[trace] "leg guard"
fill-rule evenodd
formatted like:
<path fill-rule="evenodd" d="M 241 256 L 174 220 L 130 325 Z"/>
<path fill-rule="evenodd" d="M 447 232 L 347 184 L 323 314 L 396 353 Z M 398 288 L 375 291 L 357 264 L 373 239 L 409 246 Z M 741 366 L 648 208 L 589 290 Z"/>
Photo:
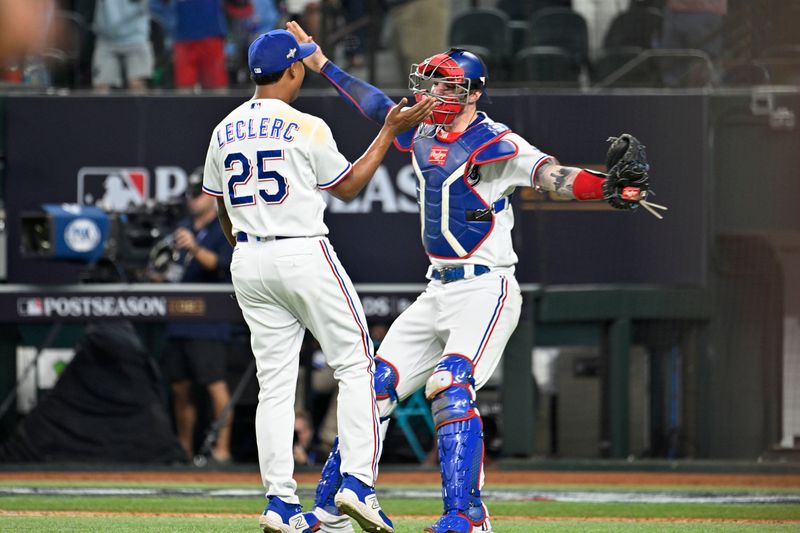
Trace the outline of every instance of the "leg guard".
<path fill-rule="evenodd" d="M 426 384 L 426 396 L 432 400 L 432 411 L 437 430 L 439 454 L 442 476 L 442 492 L 445 515 L 428 530 L 436 533 L 450 531 L 470 533 L 487 522 L 487 512 L 480 499 L 480 488 L 482 483 L 484 450 L 482 424 L 476 405 L 471 361 L 463 356 L 451 354 L 441 360 Z"/>
<path fill-rule="evenodd" d="M 342 475 L 340 471 L 341 459 L 337 437 L 334 442 L 330 453 L 323 468 L 317 489 L 314 506 L 334 515 L 341 515 L 334 502 L 334 498 L 342 483 Z M 396 371 L 392 365 L 376 356 L 375 387 L 382 423 L 387 419 L 397 402 L 396 386 L 398 377 Z M 386 435 L 383 430 L 381 436 Z"/>
<path fill-rule="evenodd" d="M 341 514 L 335 505 L 334 500 L 335 495 L 341 485 L 342 477 L 340 472 L 341 458 L 339 451 L 338 435 L 333 442 L 332 449 L 321 472 L 321 478 L 317 486 L 314 506 L 322 509 L 328 513 L 334 515 L 339 515 Z"/>

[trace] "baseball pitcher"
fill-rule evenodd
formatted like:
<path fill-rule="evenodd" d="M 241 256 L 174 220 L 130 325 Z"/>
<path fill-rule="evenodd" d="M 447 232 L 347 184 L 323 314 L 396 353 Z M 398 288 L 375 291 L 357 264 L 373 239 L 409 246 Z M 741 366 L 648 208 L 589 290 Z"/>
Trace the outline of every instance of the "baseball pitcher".
<path fill-rule="evenodd" d="M 381 130 L 367 151 L 352 165 L 339 151 L 326 122 L 297 110 L 290 105 L 298 95 L 305 74 L 302 59 L 316 51 L 315 44 L 299 44 L 287 30 L 274 30 L 257 38 L 250 47 L 248 57 L 251 76 L 257 86 L 254 97 L 238 106 L 213 129 L 205 166 L 203 191 L 217 198 L 220 223 L 234 250 L 230 268 L 236 296 L 250 331 L 260 390 L 255 421 L 260 467 L 268 503 L 259 521 L 264 532 L 297 533 L 315 531 L 320 523 L 312 513 L 303 513 L 294 490 L 292 445 L 295 395 L 301 342 L 307 327 L 319 342 L 339 384 L 338 424 L 342 482 L 335 497 L 336 505 L 370 532 L 393 532 L 392 523 L 382 511 L 375 496 L 374 485 L 381 446 L 374 380 L 374 357 L 363 309 L 351 282 L 326 235 L 329 231 L 323 221 L 323 189 L 345 201 L 352 200 L 371 178 L 396 135 L 425 119 L 436 102 L 426 98 L 412 107 L 394 106 L 385 116 Z"/>

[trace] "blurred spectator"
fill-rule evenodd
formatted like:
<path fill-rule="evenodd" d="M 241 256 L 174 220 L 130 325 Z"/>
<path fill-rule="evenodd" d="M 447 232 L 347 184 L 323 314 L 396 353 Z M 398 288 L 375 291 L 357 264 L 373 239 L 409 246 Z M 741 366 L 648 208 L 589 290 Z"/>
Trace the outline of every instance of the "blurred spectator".
<path fill-rule="evenodd" d="M 297 410 L 295 414 L 293 449 L 294 460 L 296 464 L 309 465 L 315 464 L 319 461 L 320 457 L 325 458 L 325 455 L 320 455 L 317 450 L 313 447 L 313 429 L 310 416 L 304 411 Z"/>
<path fill-rule="evenodd" d="M 369 25 L 360 28 L 345 38 L 345 55 L 347 60 L 346 67 L 349 70 L 357 68 L 361 68 L 365 66 L 365 58 L 364 54 L 368 38 L 368 30 L 372 25 L 381 26 L 381 20 L 372 20 Z M 347 24 L 352 24 L 361 21 L 367 14 L 365 0 L 341 0 L 341 4 L 345 20 Z M 375 34 L 380 33 L 376 29 Z"/>
<path fill-rule="evenodd" d="M 381 323 L 374 323 L 369 326 L 369 335 L 373 342 L 375 351 L 376 353 L 381 343 L 385 337 L 388 331 L 388 325 Z"/>
<path fill-rule="evenodd" d="M 112 87 L 124 88 L 123 69 L 127 80 L 127 87 L 135 91 L 145 91 L 148 78 L 152 78 L 154 63 L 153 51 L 150 41 L 150 20 L 149 5 L 146 0 L 97 0 L 92 27 L 96 37 L 92 65 L 92 84 L 96 90 L 106 92 Z"/>
<path fill-rule="evenodd" d="M 289 20 L 296 20 L 303 26 L 309 35 L 318 39 L 320 38 L 322 9 L 320 0 L 284 0 L 284 6 Z"/>
<path fill-rule="evenodd" d="M 173 322 L 167 326 L 167 344 L 164 349 L 163 361 L 165 373 L 171 384 L 178 439 L 189 457 L 193 456 L 193 440 L 197 411 L 192 396 L 192 383 L 205 387 L 210 397 L 214 419 L 218 418 L 231 399 L 226 381 L 226 353 L 230 338 L 230 324 L 223 322 Z M 180 283 L 211 283 L 230 282 L 229 266 L 232 254 L 232 249 L 217 221 L 216 203 L 214 198 L 202 193 L 202 170 L 198 169 L 189 178 L 186 197 L 190 218 L 181 222 L 174 234 L 174 249 L 177 253 L 176 262 L 182 269 Z M 218 462 L 230 462 L 230 433 L 231 419 L 229 418 L 219 431 L 211 457 Z"/>
<path fill-rule="evenodd" d="M 667 49 L 697 49 L 706 52 L 714 64 L 720 59 L 723 47 L 722 30 L 724 17 L 727 12 L 727 0 L 667 0 L 664 11 L 662 40 L 661 47 Z M 670 87 L 692 86 L 698 84 L 693 79 L 700 75 L 696 72 L 688 70 L 684 61 L 665 60 L 662 66 L 662 75 L 665 86 Z"/>
<path fill-rule="evenodd" d="M 45 46 L 54 7 L 52 0 L 0 0 L 0 67 L 4 66 L 10 61 L 17 60 L 27 55 L 39 53 Z"/>
<path fill-rule="evenodd" d="M 250 20 L 251 41 L 255 39 L 256 37 L 277 27 L 280 16 L 275 0 L 253 0 L 253 14 Z"/>
<path fill-rule="evenodd" d="M 225 40 L 227 32 L 222 0 L 175 0 L 175 30 L 173 50 L 173 57 L 175 77 L 175 85 L 177 89 L 193 89 L 199 84 L 206 89 L 225 89 L 228 84 L 225 57 Z"/>
<path fill-rule="evenodd" d="M 172 39 L 175 33 L 175 13 L 174 6 L 169 3 L 169 0 L 149 0 L 149 4 L 151 16 L 158 19 L 166 32 L 167 40 L 166 44 L 171 48 L 172 46 Z"/>
<path fill-rule="evenodd" d="M 590 56 L 595 57 L 597 53 L 602 47 L 604 38 L 613 19 L 619 14 L 627 10 L 631 4 L 631 0 L 572 0 L 573 10 L 582 15 L 587 23 Z"/>
<path fill-rule="evenodd" d="M 313 442 L 317 445 L 323 445 L 330 447 L 336 435 L 337 398 L 336 398 L 337 386 L 333 370 L 327 365 L 326 358 L 318 342 L 312 336 L 308 343 L 310 355 L 309 367 L 310 371 L 309 385 L 306 402 L 308 410 L 309 422 L 314 431 Z"/>
<path fill-rule="evenodd" d="M 409 66 L 448 48 L 448 35 L 450 19 L 450 3 L 446 1 L 412 0 L 400 3 L 389 12 L 389 18 L 392 29 L 392 41 L 399 66 L 402 80 L 407 80 L 409 72 Z"/>
<path fill-rule="evenodd" d="M 229 77 L 232 83 L 238 85 L 249 85 L 249 71 L 247 67 L 247 53 L 251 40 L 251 26 L 255 11 L 252 0 L 224 0 L 224 8 L 227 19 L 228 33 L 226 43 L 225 52 L 228 62 Z"/>

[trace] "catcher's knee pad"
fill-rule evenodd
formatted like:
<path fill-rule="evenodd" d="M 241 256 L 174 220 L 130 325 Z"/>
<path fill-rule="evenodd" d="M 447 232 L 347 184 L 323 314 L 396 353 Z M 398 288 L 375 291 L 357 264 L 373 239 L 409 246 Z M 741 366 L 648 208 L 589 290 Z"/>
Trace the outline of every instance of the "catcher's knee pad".
<path fill-rule="evenodd" d="M 426 397 L 432 400 L 432 410 L 437 429 L 439 454 L 442 476 L 444 507 L 446 513 L 452 511 L 468 517 L 473 524 L 481 524 L 485 518 L 485 510 L 480 498 L 480 488 L 482 481 L 483 455 L 484 450 L 483 441 L 482 421 L 476 408 L 472 361 L 460 355 L 452 354 L 444 357 L 437 365 L 426 385 Z"/>
<path fill-rule="evenodd" d="M 379 413 L 382 419 L 388 418 L 398 402 L 398 396 L 396 390 L 399 378 L 396 368 L 390 363 L 379 357 L 375 357 L 376 364 L 374 376 L 374 383 Z"/>
<path fill-rule="evenodd" d="M 342 476 L 340 472 L 341 458 L 339 448 L 339 441 L 338 436 L 334 440 L 331 451 L 322 470 L 320 480 L 317 487 L 315 498 L 314 506 L 320 508 L 333 515 L 339 515 L 341 514 L 334 502 L 334 498 L 342 482 Z"/>
<path fill-rule="evenodd" d="M 426 398 L 433 401 L 431 407 L 434 420 L 437 427 L 460 420 L 465 420 L 476 416 L 474 380 L 472 375 L 473 367 L 472 362 L 465 357 L 457 354 L 450 354 L 443 357 L 436 366 L 433 373 L 427 381 L 425 391 Z"/>

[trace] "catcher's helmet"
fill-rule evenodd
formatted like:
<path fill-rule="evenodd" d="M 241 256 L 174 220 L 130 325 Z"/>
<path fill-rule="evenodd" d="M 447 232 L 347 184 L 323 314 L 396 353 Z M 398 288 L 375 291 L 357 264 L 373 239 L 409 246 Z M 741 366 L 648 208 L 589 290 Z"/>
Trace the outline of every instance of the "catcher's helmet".
<path fill-rule="evenodd" d="M 450 124 L 465 105 L 470 91 L 482 90 L 481 99 L 488 98 L 485 87 L 488 81 L 488 71 L 483 61 L 476 55 L 468 51 L 452 47 L 448 52 L 437 54 L 426 59 L 420 63 L 412 65 L 409 77 L 409 87 L 418 101 L 425 95 L 438 99 L 439 103 L 434 109 L 432 115 L 425 122 L 429 124 L 442 125 Z M 447 88 L 434 90 L 437 85 Z"/>

